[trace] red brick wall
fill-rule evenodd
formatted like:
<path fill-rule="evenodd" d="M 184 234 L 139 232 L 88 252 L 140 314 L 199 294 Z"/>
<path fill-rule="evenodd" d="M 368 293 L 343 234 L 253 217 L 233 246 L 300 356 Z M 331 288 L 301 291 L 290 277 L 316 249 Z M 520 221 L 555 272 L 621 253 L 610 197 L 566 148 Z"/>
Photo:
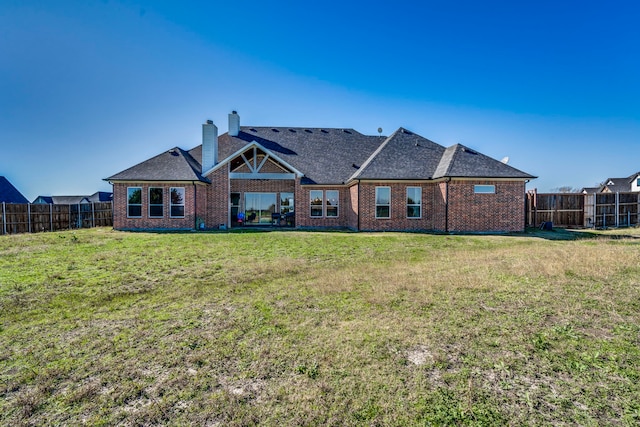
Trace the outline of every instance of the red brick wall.
<path fill-rule="evenodd" d="M 351 202 L 352 194 L 348 187 L 340 186 L 306 186 L 302 187 L 298 186 L 296 193 L 296 227 L 321 227 L 336 228 L 351 227 L 353 222 L 353 216 Z M 322 190 L 324 199 L 326 197 L 325 190 L 337 190 L 339 193 L 338 217 L 311 217 L 311 207 L 310 190 Z"/>
<path fill-rule="evenodd" d="M 229 227 L 229 202 L 230 184 L 228 176 L 229 166 L 228 164 L 221 167 L 207 176 L 211 180 L 212 184 L 207 187 L 206 203 L 206 213 L 204 216 L 205 226 L 209 229 L 215 229 L 222 225 Z"/>
<path fill-rule="evenodd" d="M 438 185 L 433 183 L 415 183 L 360 182 L 360 229 L 364 231 L 381 231 L 402 230 L 406 231 L 431 230 L 444 230 L 444 200 Z M 375 192 L 376 187 L 391 187 L 391 193 L 390 219 L 376 218 Z M 407 187 L 422 187 L 422 207 L 421 218 L 407 218 L 406 192 Z"/>
<path fill-rule="evenodd" d="M 114 210 L 113 215 L 114 229 L 118 230 L 135 229 L 193 229 L 195 226 L 195 197 L 198 186 L 191 183 L 170 183 L 160 182 L 156 183 L 142 182 L 136 183 L 113 183 L 113 190 Z M 170 218 L 170 187 L 183 187 L 185 190 L 185 218 Z M 138 187 L 142 188 L 142 217 L 138 218 L 127 218 L 127 189 L 130 187 Z M 149 217 L 149 208 L 148 204 L 150 187 L 159 188 L 163 188 L 163 217 L 159 218 L 153 218 Z"/>
<path fill-rule="evenodd" d="M 523 231 L 525 224 L 525 182 L 486 181 L 485 180 L 471 181 L 454 180 L 449 183 L 448 195 L 449 199 L 449 220 L 448 227 L 449 231 L 458 232 L 474 231 L 479 232 L 496 232 Z M 474 185 L 495 185 L 495 194 L 474 194 Z"/>
<path fill-rule="evenodd" d="M 524 227 L 525 182 L 475 181 L 454 180 L 448 183 L 401 183 L 371 182 L 356 184 L 350 187 L 336 186 L 319 187 L 311 186 L 301 186 L 299 177 L 295 182 L 290 180 L 229 180 L 226 166 L 209 175 L 213 185 L 185 183 L 114 183 L 114 229 L 194 229 L 198 218 L 203 220 L 207 228 L 217 228 L 221 223 L 229 227 L 229 192 L 264 192 L 277 193 L 278 201 L 281 192 L 294 192 L 297 227 L 345 227 L 363 230 L 379 231 L 392 230 L 446 230 L 454 232 L 489 232 L 522 231 Z M 310 218 L 310 191 L 314 189 L 323 190 L 338 190 L 340 203 L 338 217 Z M 375 190 L 377 186 L 391 187 L 391 217 L 387 219 L 375 219 Z M 422 219 L 406 218 L 406 187 L 422 187 Z M 151 219 L 148 214 L 149 187 L 160 187 L 164 189 L 164 217 Z M 142 218 L 127 218 L 127 187 L 142 187 Z M 170 187 L 185 187 L 185 218 L 170 218 Z M 496 194 L 474 194 L 474 188 L 476 184 L 495 185 Z M 444 204 L 447 194 L 449 199 L 448 207 Z"/>

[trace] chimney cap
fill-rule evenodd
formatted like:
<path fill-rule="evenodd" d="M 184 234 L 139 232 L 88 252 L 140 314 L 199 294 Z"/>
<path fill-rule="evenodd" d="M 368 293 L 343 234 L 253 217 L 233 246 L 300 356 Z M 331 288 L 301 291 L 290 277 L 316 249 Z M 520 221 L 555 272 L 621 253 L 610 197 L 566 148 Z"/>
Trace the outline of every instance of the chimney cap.
<path fill-rule="evenodd" d="M 213 121 L 211 120 L 207 120 L 206 123 L 209 124 L 213 124 Z"/>
<path fill-rule="evenodd" d="M 232 110 L 232 114 L 238 114 L 236 110 Z"/>

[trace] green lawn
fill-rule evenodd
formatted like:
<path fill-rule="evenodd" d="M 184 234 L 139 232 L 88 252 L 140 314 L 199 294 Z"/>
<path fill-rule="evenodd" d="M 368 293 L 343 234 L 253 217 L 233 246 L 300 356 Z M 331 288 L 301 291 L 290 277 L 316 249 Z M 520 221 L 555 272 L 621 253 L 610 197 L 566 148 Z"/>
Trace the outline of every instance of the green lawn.
<path fill-rule="evenodd" d="M 391 233 L 277 232 L 152 234 L 116 232 L 104 229 L 0 237 L 0 425 L 335 425 L 636 425 L 640 423 L 640 229 L 590 233 L 559 231 L 499 236 L 461 236 Z"/>

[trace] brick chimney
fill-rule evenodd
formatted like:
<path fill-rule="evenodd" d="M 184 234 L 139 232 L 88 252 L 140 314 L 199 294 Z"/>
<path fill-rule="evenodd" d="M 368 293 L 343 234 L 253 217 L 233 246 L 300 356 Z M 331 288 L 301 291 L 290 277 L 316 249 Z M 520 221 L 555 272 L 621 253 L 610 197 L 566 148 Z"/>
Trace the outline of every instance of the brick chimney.
<path fill-rule="evenodd" d="M 207 120 L 207 122 L 202 125 L 203 131 L 202 154 L 202 173 L 205 173 L 216 165 L 218 161 L 218 130 L 211 120 Z"/>
<path fill-rule="evenodd" d="M 232 111 L 232 113 L 228 115 L 229 121 L 229 125 L 228 132 L 229 136 L 238 136 L 240 129 L 240 118 L 237 112 L 236 111 Z"/>

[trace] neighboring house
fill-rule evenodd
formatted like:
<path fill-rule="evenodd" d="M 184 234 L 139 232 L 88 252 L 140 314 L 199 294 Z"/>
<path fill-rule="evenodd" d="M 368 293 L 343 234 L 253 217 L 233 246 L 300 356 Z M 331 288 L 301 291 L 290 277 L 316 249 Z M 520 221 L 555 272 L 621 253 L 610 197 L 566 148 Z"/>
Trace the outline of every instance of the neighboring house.
<path fill-rule="evenodd" d="M 583 187 L 580 191 L 580 193 L 585 194 L 593 194 L 597 193 L 600 187 Z"/>
<path fill-rule="evenodd" d="M 0 176 L 0 203 L 4 203 L 27 204 L 28 201 L 4 176 Z"/>
<path fill-rule="evenodd" d="M 63 204 L 67 205 L 76 204 L 86 204 L 94 202 L 110 202 L 113 198 L 113 193 L 109 192 L 97 192 L 92 195 L 88 196 L 79 195 L 75 196 L 38 196 L 33 202 L 33 204 Z"/>
<path fill-rule="evenodd" d="M 637 172 L 628 177 L 622 178 L 609 178 L 602 183 L 598 188 L 596 192 L 640 192 L 640 172 Z"/>
<path fill-rule="evenodd" d="M 203 126 L 203 144 L 189 150 L 174 148 L 105 179 L 113 184 L 114 204 L 114 228 L 119 230 L 222 228 L 257 225 L 286 224 L 301 228 L 345 228 L 355 230 L 400 230 L 404 231 L 435 230 L 458 232 L 523 231 L 525 224 L 525 183 L 535 177 L 459 144 L 446 148 L 401 127 L 388 137 L 364 135 L 352 129 L 268 127 L 241 126 L 238 114 L 234 111 L 229 117 L 229 132 L 218 137 L 218 128 L 209 120 Z"/>

